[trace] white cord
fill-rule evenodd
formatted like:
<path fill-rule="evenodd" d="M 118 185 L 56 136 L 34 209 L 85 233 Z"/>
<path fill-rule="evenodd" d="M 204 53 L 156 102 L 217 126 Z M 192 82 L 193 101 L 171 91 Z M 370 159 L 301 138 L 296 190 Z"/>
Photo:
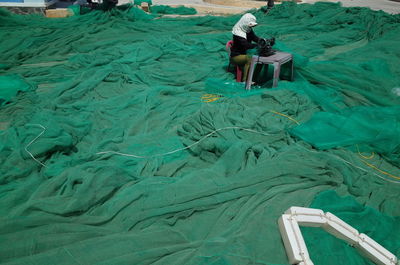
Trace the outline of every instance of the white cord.
<path fill-rule="evenodd" d="M 29 126 L 38 126 L 42 128 L 44 130 L 30 142 L 28 144 L 25 148 L 25 151 L 37 162 L 44 167 L 46 167 L 47 166 L 35 158 L 31 152 L 29 150 L 28 152 L 28 147 L 40 137 L 46 130 L 46 128 L 40 124 L 26 124 Z"/>
<path fill-rule="evenodd" d="M 367 173 L 370 173 L 376 176 L 377 176 L 382 179 L 392 183 L 400 184 L 400 181 L 394 181 L 383 177 L 378 174 L 375 173 L 367 170 L 358 166 L 355 165 L 348 161 L 338 157 L 336 157 L 337 159 L 342 161 L 350 165 Z"/>
<path fill-rule="evenodd" d="M 226 127 L 215 130 L 206 135 L 196 142 L 186 147 L 163 153 L 150 156 L 141 156 L 133 154 L 129 154 L 113 151 L 105 151 L 96 153 L 97 155 L 108 154 L 112 154 L 124 156 L 144 159 L 158 157 L 172 154 L 181 151 L 188 149 L 198 144 L 205 139 L 217 132 L 222 130 L 233 129 L 238 129 L 267 136 L 271 134 L 250 129 L 234 126 L 229 126 L 231 127 Z M 28 151 L 28 147 L 36 141 L 46 130 L 46 128 L 40 124 L 26 124 L 29 126 L 39 126 L 44 130 L 38 135 L 25 147 L 25 151 L 38 163 L 44 167 L 46 167 L 46 165 L 36 159 L 30 151 Z M 373 172 L 367 170 L 361 167 L 357 166 L 352 163 L 337 156 L 335 158 L 348 164 L 358 169 L 363 171 L 374 175 L 386 181 L 397 184 L 400 184 L 400 182 L 391 180 L 383 177 Z M 312 153 L 314 151 L 308 150 Z"/>
<path fill-rule="evenodd" d="M 95 153 L 98 155 L 105 154 L 109 154 L 107 153 L 113 154 L 130 157 L 141 158 L 151 158 L 168 155 L 181 151 L 188 149 L 198 144 L 202 141 L 218 131 L 230 129 L 238 129 L 264 135 L 270 135 L 270 134 L 253 130 L 235 126 L 232 126 L 228 127 L 220 128 L 211 132 L 203 137 L 199 140 L 192 144 L 186 147 L 177 149 L 175 150 L 164 153 L 154 155 L 150 156 L 143 156 L 131 154 L 127 154 L 114 151 L 106 151 Z"/>
<path fill-rule="evenodd" d="M 374 175 L 386 181 L 393 183 L 400 184 L 400 181 L 394 181 L 383 177 L 378 174 L 375 173 L 371 171 L 369 171 L 361 167 L 357 166 L 350 162 L 344 159 L 339 157 L 336 155 L 334 155 L 334 158 L 350 165 L 354 167 L 367 173 L 373 174 Z M 317 153 L 317 152 L 309 150 L 308 151 L 313 153 Z"/>

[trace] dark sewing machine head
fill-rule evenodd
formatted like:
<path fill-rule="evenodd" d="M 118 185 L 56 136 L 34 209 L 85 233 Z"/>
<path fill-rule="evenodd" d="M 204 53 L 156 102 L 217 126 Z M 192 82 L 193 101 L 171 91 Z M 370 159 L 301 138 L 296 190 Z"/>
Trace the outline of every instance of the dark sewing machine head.
<path fill-rule="evenodd" d="M 257 48 L 258 54 L 259 56 L 266 57 L 274 54 L 275 52 L 272 48 L 272 47 L 275 43 L 275 38 L 273 37 L 269 39 L 265 38 L 261 38 L 259 39 Z"/>

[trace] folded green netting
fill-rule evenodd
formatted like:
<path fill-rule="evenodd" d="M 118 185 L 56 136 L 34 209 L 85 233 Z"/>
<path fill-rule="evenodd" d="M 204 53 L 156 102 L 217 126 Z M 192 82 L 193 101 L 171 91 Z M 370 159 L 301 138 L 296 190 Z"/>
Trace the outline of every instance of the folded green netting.
<path fill-rule="evenodd" d="M 33 86 L 29 84 L 22 78 L 18 75 L 14 74 L 15 75 L 0 75 L 0 106 L 5 104 L 9 102 L 21 91 L 26 91 L 30 90 L 34 87 Z"/>
<path fill-rule="evenodd" d="M 396 256 L 400 256 L 400 220 L 383 214 L 375 209 L 361 205 L 351 197 L 340 197 L 334 192 L 328 190 L 317 195 L 310 206 L 312 208 L 322 209 L 323 211 L 332 213 L 359 231 L 369 236 Z M 375 264 L 363 256 L 354 248 L 342 240 L 338 239 L 319 228 L 302 227 L 301 229 L 311 258 L 315 264 L 329 264 L 331 260 L 335 260 L 337 264 Z"/>
<path fill-rule="evenodd" d="M 309 206 L 319 192 L 333 190 L 375 210 L 377 221 L 385 223 L 390 217 L 398 228 L 400 179 L 400 167 L 395 163 L 398 121 L 395 110 L 399 105 L 400 16 L 372 11 L 366 8 L 343 8 L 339 4 L 325 3 L 304 6 L 286 2 L 275 7 L 266 15 L 260 11 L 253 11 L 259 24 L 254 30 L 261 37 L 275 36 L 279 50 L 292 52 L 295 57 L 295 82 L 280 80 L 277 88 L 271 89 L 268 80 L 248 92 L 243 84 L 236 83 L 233 74 L 226 71 L 228 60 L 225 44 L 232 38 L 231 30 L 241 15 L 227 16 L 158 17 L 127 5 L 105 12 L 95 11 L 67 18 L 49 19 L 39 16 L 19 16 L 0 9 L 0 54 L 0 76 L 19 76 L 37 89 L 12 97 L 12 103 L 0 106 L 0 264 L 197 264 L 288 264 L 277 223 L 279 216 L 292 205 Z M 319 149 L 289 132 L 313 123 L 314 117 L 325 117 L 324 124 L 331 125 L 346 114 L 347 119 L 358 118 L 347 128 L 359 127 L 363 142 L 352 133 L 345 132 L 354 142 Z M 335 248 L 350 265 L 370 264 L 368 260 L 358 258 L 358 254 Z M 376 237 L 378 241 L 395 253 L 396 239 Z M 342 131 L 325 125 L 325 131 L 317 131 L 316 136 Z M 321 257 L 324 265 L 337 265 L 336 260 Z M 358 123 L 361 118 L 379 123 L 374 127 L 372 122 Z M 328 245 L 331 239 L 325 237 L 320 246 Z M 332 201 L 332 206 L 341 205 L 340 199 Z M 370 135 L 378 131 L 374 142 Z"/>
<path fill-rule="evenodd" d="M 337 147 L 351 147 L 355 150 L 380 153 L 385 156 L 392 162 L 400 167 L 400 106 L 390 107 L 371 107 L 362 106 L 346 109 L 339 113 L 319 112 L 315 113 L 311 119 L 305 123 L 291 130 L 291 133 L 312 144 L 319 149 L 325 149 Z"/>
<path fill-rule="evenodd" d="M 5 64 L 0 64 L 0 70 L 5 70 L 9 68 L 9 66 Z"/>
<path fill-rule="evenodd" d="M 152 13 L 161 14 L 170 14 L 189 15 L 193 15 L 197 13 L 196 9 L 183 6 L 173 7 L 168 6 L 164 5 L 156 5 L 151 7 L 151 11 Z"/>

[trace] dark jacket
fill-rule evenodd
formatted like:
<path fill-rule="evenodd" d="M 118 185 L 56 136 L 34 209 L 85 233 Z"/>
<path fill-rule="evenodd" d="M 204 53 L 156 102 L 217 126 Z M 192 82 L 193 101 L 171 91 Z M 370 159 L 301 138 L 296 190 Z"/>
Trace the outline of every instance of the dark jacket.
<path fill-rule="evenodd" d="M 254 48 L 258 45 L 251 42 L 253 41 L 257 43 L 259 39 L 255 34 L 253 30 L 250 31 L 250 32 L 246 34 L 247 39 L 240 37 L 236 35 L 233 35 L 233 44 L 231 48 L 231 57 L 233 57 L 239 55 L 244 55 L 246 54 L 248 49 L 250 49 Z"/>

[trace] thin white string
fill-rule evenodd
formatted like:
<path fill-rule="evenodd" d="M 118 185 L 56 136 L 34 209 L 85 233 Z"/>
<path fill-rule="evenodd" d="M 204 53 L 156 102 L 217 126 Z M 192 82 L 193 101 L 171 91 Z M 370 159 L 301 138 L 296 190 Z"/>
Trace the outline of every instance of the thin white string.
<path fill-rule="evenodd" d="M 369 173 L 374 175 L 386 181 L 393 183 L 400 184 L 400 181 L 394 181 L 383 177 L 376 173 L 365 169 L 361 167 L 357 166 L 350 162 L 344 159 L 339 157 L 336 155 L 334 155 L 334 158 L 350 165 L 354 167 L 367 173 Z M 309 150 L 309 152 L 316 153 L 318 153 L 317 152 Z"/>
<path fill-rule="evenodd" d="M 196 142 L 186 147 L 178 149 L 168 152 L 154 155 L 150 156 L 141 156 L 133 154 L 129 154 L 113 151 L 105 151 L 96 153 L 97 155 L 106 154 L 113 154 L 123 156 L 138 158 L 144 159 L 148 158 L 152 158 L 171 154 L 188 149 L 196 145 L 213 134 L 219 131 L 229 129 L 238 129 L 264 135 L 272 135 L 270 134 L 240 127 L 233 126 L 231 127 L 226 127 L 215 130 L 206 135 L 202 138 Z M 335 158 L 354 167 L 367 173 L 373 174 L 374 175 L 386 181 L 393 183 L 400 184 L 400 182 L 391 180 L 383 177 L 378 174 L 375 173 L 367 170 L 361 167 L 357 166 L 350 162 L 339 157 L 335 156 Z M 314 151 L 309 151 L 312 152 Z"/>
<path fill-rule="evenodd" d="M 26 124 L 29 126 L 38 126 L 42 128 L 43 129 L 41 133 L 35 137 L 32 141 L 27 144 L 29 145 L 26 145 L 25 150 L 35 161 L 44 167 L 46 167 L 47 166 L 35 158 L 31 152 L 29 150 L 28 152 L 28 147 L 38 139 L 46 130 L 46 128 L 40 124 Z"/>
<path fill-rule="evenodd" d="M 217 132 L 222 130 L 233 129 L 237 129 L 246 131 L 263 135 L 270 135 L 270 134 L 263 132 L 257 131 L 250 129 L 234 126 L 229 126 L 231 127 L 226 127 L 217 129 L 209 133 L 197 141 L 188 146 L 164 153 L 152 155 L 153 156 L 142 156 L 133 154 L 129 154 L 113 151 L 105 151 L 96 153 L 97 155 L 106 154 L 113 154 L 130 157 L 141 158 L 151 158 L 168 155 L 181 151 L 188 149 L 198 144 L 205 139 L 209 137 Z"/>
<path fill-rule="evenodd" d="M 383 177 L 378 174 L 374 173 L 376 172 L 369 171 L 365 169 L 355 165 L 348 161 L 338 157 L 336 157 L 336 159 L 340 160 L 350 165 L 367 173 L 373 174 L 373 175 L 377 176 L 382 179 L 392 183 L 400 184 L 400 181 L 394 181 Z"/>
<path fill-rule="evenodd" d="M 97 155 L 106 154 L 112 154 L 130 157 L 141 158 L 143 159 L 163 156 L 172 154 L 181 151 L 188 149 L 198 144 L 205 139 L 209 137 L 217 132 L 222 130 L 233 129 L 238 129 L 267 136 L 271 134 L 250 129 L 234 126 L 220 128 L 211 132 L 189 146 L 164 153 L 154 155 L 150 156 L 141 156 L 133 154 L 129 154 L 113 151 L 105 151 L 96 153 Z M 44 167 L 47 166 L 35 158 L 33 154 L 29 150 L 28 152 L 28 147 L 32 144 L 42 135 L 43 135 L 46 130 L 46 128 L 40 124 L 26 124 L 29 126 L 37 126 L 43 128 L 42 132 L 26 145 L 25 150 L 35 161 Z M 400 184 L 400 182 L 391 180 L 383 177 L 373 172 L 367 170 L 361 167 L 357 166 L 350 162 L 344 159 L 335 156 L 335 158 L 356 168 L 363 171 L 374 175 L 386 181 L 397 184 Z M 309 151 L 312 152 L 314 151 Z"/>

